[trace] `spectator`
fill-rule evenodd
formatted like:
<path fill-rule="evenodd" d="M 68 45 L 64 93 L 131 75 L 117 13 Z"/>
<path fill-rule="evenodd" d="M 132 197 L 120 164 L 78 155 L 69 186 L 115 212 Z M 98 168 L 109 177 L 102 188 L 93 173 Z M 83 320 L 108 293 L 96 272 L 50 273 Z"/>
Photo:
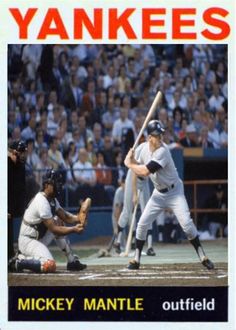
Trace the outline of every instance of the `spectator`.
<path fill-rule="evenodd" d="M 196 129 L 197 133 L 198 134 L 199 134 L 201 129 L 204 125 L 202 121 L 202 118 L 200 112 L 201 111 L 195 110 L 193 114 L 193 118 L 192 123 Z"/>
<path fill-rule="evenodd" d="M 122 136 L 123 136 L 127 133 L 128 129 L 130 129 L 134 131 L 134 126 L 132 121 L 128 119 L 128 109 L 124 108 L 122 108 L 120 112 L 120 118 L 116 120 L 115 121 L 113 126 L 112 133 L 113 140 L 116 145 L 120 146 L 122 141 Z"/>
<path fill-rule="evenodd" d="M 223 128 L 225 121 L 227 115 L 225 110 L 223 106 L 221 106 L 221 108 L 220 106 L 216 112 L 215 116 L 216 120 L 216 127 L 220 133 L 223 129 Z"/>
<path fill-rule="evenodd" d="M 55 136 L 57 131 L 59 128 L 59 124 L 61 119 L 58 106 L 54 106 L 52 111 L 52 115 L 51 119 L 48 115 L 47 126 L 47 133 L 51 136 Z"/>
<path fill-rule="evenodd" d="M 81 99 L 80 110 L 80 114 L 84 116 L 86 120 L 87 125 L 90 127 L 92 127 L 92 126 L 97 119 L 98 121 L 95 110 L 96 109 L 96 105 L 95 84 L 94 80 L 89 80 L 91 81 L 88 81 L 86 90 Z"/>
<path fill-rule="evenodd" d="M 114 86 L 115 80 L 115 70 L 113 65 L 110 65 L 108 68 L 107 74 L 104 77 L 104 82 L 103 80 L 104 85 L 104 89 L 108 89 L 109 87 Z"/>
<path fill-rule="evenodd" d="M 72 111 L 77 110 L 80 106 L 82 98 L 83 92 L 80 86 L 80 81 L 77 75 L 75 74 L 71 74 L 70 78 L 69 83 L 65 85 L 64 92 L 62 96 L 63 103 L 67 109 L 68 109 Z"/>
<path fill-rule="evenodd" d="M 123 163 L 122 153 L 118 148 L 114 155 L 114 160 L 115 158 L 114 164 L 115 170 L 113 170 L 112 177 L 113 175 L 112 181 L 112 185 L 116 187 L 118 187 L 119 183 L 122 179 L 123 176 L 125 176 L 125 169 Z"/>
<path fill-rule="evenodd" d="M 102 116 L 102 123 L 105 129 L 105 133 L 107 134 L 111 133 L 113 126 L 114 122 L 119 118 L 119 114 L 118 111 L 115 111 L 114 106 L 114 101 L 113 97 L 110 97 L 108 100 L 107 110 Z"/>
<path fill-rule="evenodd" d="M 67 79 L 69 75 L 69 57 L 66 51 L 61 51 L 58 57 L 58 68 L 60 75 L 60 76 L 62 80 L 63 81 Z"/>
<path fill-rule="evenodd" d="M 38 91 L 36 94 L 36 101 L 35 108 L 37 112 L 38 113 L 43 114 L 41 113 L 47 110 L 47 108 L 46 110 L 45 97 L 45 93 L 42 91 Z"/>
<path fill-rule="evenodd" d="M 31 44 L 33 45 L 26 45 L 23 47 L 22 56 L 22 61 L 24 65 L 25 71 L 26 69 L 26 74 L 29 79 L 35 80 L 37 72 L 40 62 L 40 60 L 42 52 L 42 45 L 35 45 Z"/>
<path fill-rule="evenodd" d="M 73 165 L 78 159 L 78 156 L 79 152 L 77 148 L 76 147 L 75 143 L 73 140 L 69 142 L 68 146 L 70 153 L 70 155 L 72 162 Z"/>
<path fill-rule="evenodd" d="M 94 148 L 94 142 L 93 138 L 89 138 L 87 141 L 86 145 L 86 149 L 88 154 L 88 161 L 93 165 L 91 166 L 95 166 L 97 163 L 97 159 L 96 152 Z"/>
<path fill-rule="evenodd" d="M 34 139 L 28 139 L 26 142 L 27 149 L 26 164 L 27 170 L 31 172 L 32 173 L 34 173 L 35 168 L 36 170 L 37 165 L 39 162 L 39 158 L 35 149 Z"/>
<path fill-rule="evenodd" d="M 173 110 L 173 123 L 172 123 L 174 134 L 177 136 L 179 136 L 179 133 L 181 129 L 182 120 L 183 116 L 183 112 L 181 108 L 179 106 L 177 107 Z"/>
<path fill-rule="evenodd" d="M 75 111 L 71 111 L 69 118 L 68 129 L 68 131 L 72 133 L 74 130 L 78 128 L 78 125 L 79 119 L 77 111 L 73 110 Z"/>
<path fill-rule="evenodd" d="M 42 85 L 45 92 L 49 92 L 53 89 L 54 90 L 58 90 L 57 82 L 55 77 L 53 73 L 54 56 L 53 51 L 53 45 L 48 44 L 43 46 L 42 53 L 41 55 L 39 69 L 38 69 Z"/>
<path fill-rule="evenodd" d="M 196 147 L 197 145 L 197 134 L 196 129 L 193 124 L 189 124 L 186 129 L 186 136 L 179 141 L 182 146 L 185 147 Z"/>
<path fill-rule="evenodd" d="M 105 162 L 103 153 L 102 151 L 98 151 L 96 155 L 97 159 L 96 169 L 96 173 L 97 183 L 102 184 L 104 187 L 107 198 L 108 204 L 111 204 L 113 199 L 115 189 L 113 185 L 112 184 L 112 173 L 108 166 L 107 166 Z"/>
<path fill-rule="evenodd" d="M 105 194 L 104 187 L 97 183 L 96 174 L 94 169 L 91 164 L 88 160 L 88 154 L 85 148 L 81 148 L 79 152 L 79 158 L 77 162 L 73 165 L 73 169 L 75 180 L 77 184 L 76 197 L 78 201 L 78 198 L 82 199 L 86 196 L 89 196 L 93 201 L 93 205 L 97 205 L 100 206 L 104 205 L 105 201 Z"/>
<path fill-rule="evenodd" d="M 87 49 L 86 45 L 82 44 L 80 44 L 74 47 L 73 45 L 72 56 L 74 56 L 78 57 L 78 58 L 80 62 L 84 62 L 86 60 L 87 56 Z"/>
<path fill-rule="evenodd" d="M 69 196 L 70 196 L 69 200 L 72 199 L 74 194 L 71 196 L 70 192 L 74 192 L 76 190 L 77 186 L 77 185 L 73 169 L 73 157 L 72 150 L 69 146 L 63 153 L 63 157 L 65 162 L 66 175 L 65 182 L 66 189 L 67 187 L 69 190 Z M 75 205 L 76 201 L 74 200 L 71 205 Z"/>
<path fill-rule="evenodd" d="M 127 63 L 127 68 L 126 72 L 127 76 L 131 79 L 133 79 L 137 78 L 137 73 L 135 65 L 135 62 L 133 57 L 129 57 Z"/>
<path fill-rule="evenodd" d="M 36 121 L 35 116 L 32 115 L 29 120 L 28 122 L 28 126 L 26 128 L 22 130 L 21 135 L 21 139 L 25 141 L 29 139 L 31 139 L 35 140 L 36 135 L 35 131 L 36 127 Z"/>
<path fill-rule="evenodd" d="M 114 166 L 114 153 L 113 144 L 111 136 L 107 135 L 105 135 L 104 138 L 104 145 L 102 150 L 103 152 L 105 163 L 110 167 Z"/>
<path fill-rule="evenodd" d="M 104 144 L 104 142 L 102 136 L 102 127 L 100 123 L 95 123 L 93 127 L 93 143 L 94 151 L 97 152 L 97 151 L 102 149 Z"/>
<path fill-rule="evenodd" d="M 227 148 L 228 146 L 228 119 L 225 119 L 223 126 L 223 129 L 220 134 L 220 140 L 221 148 Z"/>
<path fill-rule="evenodd" d="M 87 139 L 91 137 L 93 138 L 93 134 L 91 130 L 88 128 L 87 128 L 86 124 L 86 120 L 85 116 L 81 115 L 80 114 L 78 121 L 78 127 L 79 133 L 82 138 L 84 141 L 84 147 L 86 144 Z"/>
<path fill-rule="evenodd" d="M 208 136 L 208 128 L 207 126 L 203 126 L 200 130 L 200 134 L 198 140 L 198 145 L 203 148 L 214 148 L 213 144 L 209 141 Z"/>
<path fill-rule="evenodd" d="M 107 96 L 105 91 L 101 90 L 98 94 L 97 97 L 97 105 L 95 111 L 96 114 L 96 118 L 97 122 L 101 123 L 101 119 L 103 114 L 107 111 Z"/>
<path fill-rule="evenodd" d="M 35 178 L 38 185 L 41 186 L 42 184 L 42 180 L 44 175 L 45 175 L 48 169 L 49 171 L 52 167 L 50 163 L 49 164 L 48 154 L 48 150 L 46 149 L 41 149 L 39 153 L 39 160 L 37 164 L 36 165 L 36 169 Z"/>
<path fill-rule="evenodd" d="M 80 61 L 78 57 L 79 56 L 72 56 L 71 61 L 71 65 L 70 70 L 71 74 L 72 72 L 76 74 L 81 82 L 82 82 L 87 78 L 88 74 L 86 69 L 84 65 L 81 65 Z"/>
<path fill-rule="evenodd" d="M 49 163 L 54 170 L 65 168 L 65 165 L 63 157 L 61 151 L 58 150 L 59 141 L 58 140 L 56 137 L 52 137 L 50 142 L 48 154 L 49 159 Z"/>
<path fill-rule="evenodd" d="M 47 115 L 51 121 L 53 118 L 53 109 L 57 107 L 58 105 L 58 94 L 56 90 L 50 90 L 48 98 L 48 104 L 47 109 L 48 113 Z"/>
<path fill-rule="evenodd" d="M 225 100 L 223 96 L 219 94 L 221 93 L 220 92 L 219 85 L 218 84 L 214 84 L 213 87 L 213 89 L 211 97 L 209 99 L 209 106 L 211 111 L 214 112 L 218 110 L 223 104 L 223 103 Z"/>
<path fill-rule="evenodd" d="M 58 129 L 57 129 L 56 133 L 56 137 L 58 138 L 60 146 L 60 150 L 62 150 L 66 149 L 67 146 L 70 140 L 71 142 L 72 138 L 72 133 L 68 131 L 67 117 L 62 117 L 60 120 Z"/>
<path fill-rule="evenodd" d="M 126 70 L 125 65 L 122 65 L 119 70 L 119 74 L 117 78 L 116 85 L 117 83 L 118 93 L 121 95 L 119 96 L 123 96 L 125 93 L 125 87 L 128 80 L 130 83 L 130 79 L 129 79 L 126 74 Z"/>
<path fill-rule="evenodd" d="M 168 113 L 166 109 L 165 108 L 161 108 L 158 113 L 158 118 L 161 123 L 162 123 L 163 127 L 167 127 L 168 123 Z"/>
<path fill-rule="evenodd" d="M 221 60 L 217 65 L 216 74 L 215 72 L 216 76 L 216 83 L 220 85 L 223 85 L 226 79 L 226 71 L 224 63 Z"/>
<path fill-rule="evenodd" d="M 87 185 L 91 187 L 95 186 L 96 184 L 96 175 L 94 170 L 91 164 L 88 160 L 88 154 L 86 150 L 87 149 L 82 148 L 79 150 L 79 154 L 78 161 L 74 163 L 73 168 L 75 179 L 78 184 L 83 185 Z"/>
<path fill-rule="evenodd" d="M 208 121 L 208 139 L 213 145 L 215 149 L 219 149 L 221 145 L 220 142 L 220 136 L 219 132 L 216 127 L 215 119 L 214 117 L 210 117 Z"/>
<path fill-rule="evenodd" d="M 74 143 L 77 150 L 81 149 L 79 148 L 84 148 L 86 145 L 86 141 L 84 136 L 80 134 L 80 132 L 78 128 L 75 128 L 72 133 L 72 140 Z"/>
<path fill-rule="evenodd" d="M 210 234 L 214 237 L 223 237 L 225 233 L 226 235 L 227 225 L 227 215 L 226 211 L 227 207 L 227 199 L 223 186 L 220 184 L 215 187 L 215 189 L 214 194 L 207 199 L 205 203 L 205 207 L 209 209 L 216 209 L 225 210 L 225 212 L 219 213 L 221 212 L 216 212 L 208 213 L 206 217 L 205 216 L 205 221 L 207 221 Z"/>

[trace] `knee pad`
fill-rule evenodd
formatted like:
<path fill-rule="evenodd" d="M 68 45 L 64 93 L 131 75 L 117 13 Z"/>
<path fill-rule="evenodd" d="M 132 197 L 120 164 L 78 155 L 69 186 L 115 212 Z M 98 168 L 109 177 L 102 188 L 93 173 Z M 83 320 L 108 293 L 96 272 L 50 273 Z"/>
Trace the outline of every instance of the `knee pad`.
<path fill-rule="evenodd" d="M 41 268 L 41 272 L 46 273 L 52 273 L 56 271 L 56 264 L 55 260 L 51 260 L 49 259 L 47 260 L 43 262 L 42 261 Z"/>

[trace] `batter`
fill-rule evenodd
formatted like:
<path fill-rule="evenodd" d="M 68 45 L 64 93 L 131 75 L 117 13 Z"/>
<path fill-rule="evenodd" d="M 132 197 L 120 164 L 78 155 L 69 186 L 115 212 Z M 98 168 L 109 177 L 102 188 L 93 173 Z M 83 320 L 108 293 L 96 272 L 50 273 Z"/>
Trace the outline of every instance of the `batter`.
<path fill-rule="evenodd" d="M 191 219 L 188 205 L 184 193 L 183 184 L 179 177 L 169 150 L 167 145 L 162 141 L 164 130 L 161 124 L 158 120 L 153 120 L 148 123 L 147 129 L 148 137 L 138 159 L 134 159 L 134 150 L 132 149 L 129 151 L 125 159 L 125 165 L 134 172 L 137 176 L 150 177 L 154 185 L 154 190 L 139 220 L 136 232 L 136 242 L 135 259 L 130 262 L 128 266 L 129 269 L 139 269 L 141 254 L 145 241 L 147 233 L 149 227 L 158 216 L 160 212 L 166 209 L 171 209 L 176 217 L 188 239 L 194 247 L 202 264 L 208 269 L 213 269 L 214 265 L 205 254 L 199 239 L 196 227 Z"/>

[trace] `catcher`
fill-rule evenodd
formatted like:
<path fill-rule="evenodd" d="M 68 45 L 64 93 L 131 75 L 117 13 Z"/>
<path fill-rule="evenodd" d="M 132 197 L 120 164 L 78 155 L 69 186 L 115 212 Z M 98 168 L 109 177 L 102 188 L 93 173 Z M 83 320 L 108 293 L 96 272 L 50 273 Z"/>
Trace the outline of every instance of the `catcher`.
<path fill-rule="evenodd" d="M 19 255 L 12 260 L 9 265 L 10 270 L 21 272 L 27 269 L 33 272 L 38 272 L 47 273 L 56 271 L 56 263 L 47 246 L 50 240 L 48 240 L 49 232 L 53 234 L 55 238 L 67 235 L 71 233 L 75 233 L 80 234 L 85 228 L 87 221 L 87 216 L 91 203 L 91 199 L 87 198 L 82 204 L 78 213 L 74 215 L 64 210 L 60 205 L 57 198 L 62 186 L 60 173 L 50 169 L 43 178 L 43 183 L 42 190 L 36 194 L 29 204 L 24 213 L 18 241 Z M 64 238 L 59 246 L 65 252 L 68 257 L 67 270 L 80 271 L 88 267 L 84 264 L 81 264 L 77 256 L 72 256 L 71 250 L 67 240 Z M 55 220 L 58 218 L 63 222 L 63 226 Z M 73 224 L 73 226 L 64 226 L 64 224 Z"/>

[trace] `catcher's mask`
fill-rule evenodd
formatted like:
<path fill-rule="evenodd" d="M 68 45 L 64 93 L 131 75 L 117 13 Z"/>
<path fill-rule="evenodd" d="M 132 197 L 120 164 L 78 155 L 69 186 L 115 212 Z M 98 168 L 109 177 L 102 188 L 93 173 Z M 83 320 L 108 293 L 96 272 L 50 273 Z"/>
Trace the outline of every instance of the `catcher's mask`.
<path fill-rule="evenodd" d="M 62 176 L 60 172 L 52 169 L 50 171 L 49 169 L 43 177 L 43 190 L 45 189 L 45 185 L 48 184 L 49 184 L 53 185 L 54 191 L 54 195 L 57 196 L 61 193 L 62 187 Z"/>
<path fill-rule="evenodd" d="M 148 124 L 147 129 L 148 136 L 149 135 L 157 136 L 162 134 L 166 131 L 165 130 L 162 125 L 160 121 L 156 120 L 151 120 Z"/>

